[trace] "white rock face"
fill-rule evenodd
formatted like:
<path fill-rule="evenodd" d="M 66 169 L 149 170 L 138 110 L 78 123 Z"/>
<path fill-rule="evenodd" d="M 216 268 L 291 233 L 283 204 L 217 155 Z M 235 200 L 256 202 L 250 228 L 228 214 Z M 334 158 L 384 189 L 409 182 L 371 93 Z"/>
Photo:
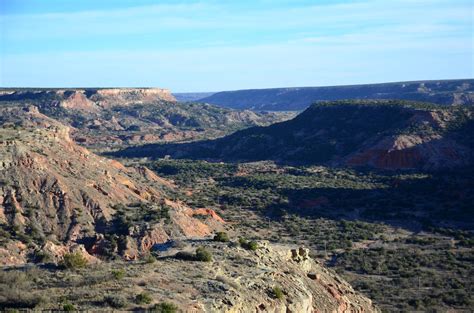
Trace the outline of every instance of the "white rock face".
<path fill-rule="evenodd" d="M 239 257 L 245 260 L 238 268 L 227 262 L 220 262 L 218 270 L 220 279 L 224 281 L 231 280 L 231 276 L 237 277 L 234 281 L 237 291 L 229 290 L 224 298 L 218 297 L 203 303 L 203 309 L 207 312 L 262 312 L 283 313 L 340 312 L 379 312 L 369 299 L 355 292 L 350 285 L 334 273 L 326 269 L 309 257 L 309 250 L 304 248 L 290 248 L 286 246 L 274 246 L 267 243 L 262 243 L 256 252 L 252 252 L 241 249 L 238 250 Z M 235 258 L 232 250 L 226 248 L 222 250 L 227 259 Z M 283 291 L 283 297 L 277 298 L 273 291 L 276 286 Z"/>

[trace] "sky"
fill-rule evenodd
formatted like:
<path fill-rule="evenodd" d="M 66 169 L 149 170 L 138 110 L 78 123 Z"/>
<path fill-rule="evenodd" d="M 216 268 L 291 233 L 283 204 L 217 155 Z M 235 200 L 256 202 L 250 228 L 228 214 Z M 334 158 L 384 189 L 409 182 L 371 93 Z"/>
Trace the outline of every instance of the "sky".
<path fill-rule="evenodd" d="M 328 0 L 178 1 L 122 0 L 0 0 L 0 87 L 157 87 L 168 88 L 175 92 L 189 92 L 281 87 L 342 85 L 416 80 L 474 78 L 474 53 L 473 0 L 362 0 L 358 1 Z"/>

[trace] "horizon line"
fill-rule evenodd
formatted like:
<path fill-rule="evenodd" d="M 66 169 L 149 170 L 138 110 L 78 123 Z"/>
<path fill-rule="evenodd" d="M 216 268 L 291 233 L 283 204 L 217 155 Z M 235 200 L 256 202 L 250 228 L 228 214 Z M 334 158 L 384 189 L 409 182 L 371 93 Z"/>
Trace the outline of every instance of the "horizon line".
<path fill-rule="evenodd" d="M 328 88 L 361 86 L 372 85 L 397 84 L 398 83 L 410 83 L 433 82 L 458 81 L 469 80 L 474 80 L 474 76 L 470 78 L 453 78 L 431 79 L 425 79 L 407 80 L 366 83 L 345 84 L 337 85 L 297 86 L 270 87 L 254 88 L 232 89 L 216 91 L 185 91 L 173 92 L 171 88 L 154 86 L 120 86 L 122 87 L 114 86 L 88 87 L 67 87 L 63 86 L 57 87 L 36 87 L 32 86 L 24 87 L 8 87 L 0 86 L 0 90 L 19 89 L 48 90 L 59 90 L 63 89 L 67 90 L 96 89 L 161 89 L 170 91 L 173 94 L 200 93 L 207 93 L 230 92 L 240 91 L 263 90 L 288 89 L 305 88 Z"/>

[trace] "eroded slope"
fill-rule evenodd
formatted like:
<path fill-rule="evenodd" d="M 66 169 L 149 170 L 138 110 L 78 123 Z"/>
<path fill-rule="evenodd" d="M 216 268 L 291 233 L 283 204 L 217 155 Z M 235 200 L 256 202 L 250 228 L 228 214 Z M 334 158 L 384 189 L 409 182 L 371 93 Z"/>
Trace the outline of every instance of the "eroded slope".
<path fill-rule="evenodd" d="M 166 191 L 174 187 L 145 168 L 127 168 L 118 162 L 100 157 L 74 143 L 69 137 L 69 128 L 39 113 L 35 107 L 2 109 L 3 126 L 0 130 L 0 177 L 2 177 L 0 189 L 0 223 L 3 236 L 2 241 L 1 260 L 2 264 L 15 264 L 34 259 L 36 252 L 46 251 L 54 257 L 59 258 L 67 251 L 79 249 L 85 253 L 101 255 L 119 254 L 128 259 L 134 259 L 147 252 L 155 243 L 164 242 L 173 237 L 202 237 L 211 234 L 212 228 L 192 217 L 194 213 L 192 209 L 167 199 Z"/>

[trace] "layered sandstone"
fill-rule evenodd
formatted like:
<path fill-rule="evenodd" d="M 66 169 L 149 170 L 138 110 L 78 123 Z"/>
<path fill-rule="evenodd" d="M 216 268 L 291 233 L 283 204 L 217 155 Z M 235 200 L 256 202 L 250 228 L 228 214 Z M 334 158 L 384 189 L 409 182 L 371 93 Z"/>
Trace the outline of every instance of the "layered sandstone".
<path fill-rule="evenodd" d="M 5 101 L 28 101 L 35 103 L 51 106 L 57 105 L 64 108 L 92 112 L 96 112 L 101 109 L 117 106 L 124 106 L 134 104 L 151 103 L 161 101 L 176 102 L 176 100 L 168 89 L 158 88 L 104 88 L 100 89 L 86 88 L 82 89 L 78 88 L 72 89 L 4 89 L 0 91 L 0 100 Z"/>
<path fill-rule="evenodd" d="M 383 139 L 373 146 L 356 153 L 348 158 L 347 165 L 352 166 L 370 166 L 375 168 L 390 169 L 434 169 L 466 165 L 468 158 L 469 152 L 466 147 L 459 145 L 455 141 L 443 138 L 439 135 L 429 136 L 405 135 L 401 135 Z"/>
<path fill-rule="evenodd" d="M 96 111 L 102 108 L 110 108 L 116 106 L 123 106 L 131 104 L 135 104 L 152 103 L 156 101 L 164 101 L 175 102 L 176 100 L 169 90 L 160 88 L 114 88 L 110 89 L 89 89 L 63 90 L 59 90 L 56 92 L 60 99 L 60 106 L 68 109 L 72 109 L 90 111 Z"/>

